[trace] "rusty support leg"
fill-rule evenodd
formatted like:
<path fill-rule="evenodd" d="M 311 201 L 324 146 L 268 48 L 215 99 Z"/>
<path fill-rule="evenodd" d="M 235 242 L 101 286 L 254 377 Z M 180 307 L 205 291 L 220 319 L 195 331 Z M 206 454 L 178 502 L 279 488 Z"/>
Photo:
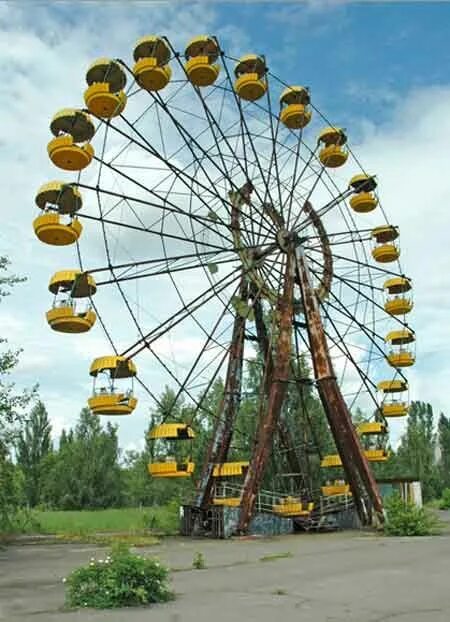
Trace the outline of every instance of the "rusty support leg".
<path fill-rule="evenodd" d="M 234 424 L 239 407 L 241 396 L 242 370 L 246 319 L 237 313 L 234 322 L 224 392 L 215 422 L 212 436 L 204 462 L 202 473 L 198 482 L 194 505 L 199 508 L 205 508 L 210 503 L 213 484 L 213 469 L 215 464 L 223 463 L 226 459 L 232 437 Z M 242 277 L 239 292 L 240 297 L 245 300 L 248 296 L 248 286 L 244 277 Z"/>
<path fill-rule="evenodd" d="M 383 507 L 377 485 L 370 469 L 358 436 L 353 425 L 350 413 L 341 392 L 336 379 L 329 354 L 328 346 L 324 332 L 317 298 L 312 286 L 308 266 L 302 249 L 298 247 L 296 251 L 297 274 L 303 300 L 304 312 L 309 338 L 315 376 L 320 397 L 347 477 L 350 485 L 357 510 L 363 524 L 370 523 L 370 508 L 366 508 L 365 497 L 367 496 L 381 521 L 383 521 Z"/>
<path fill-rule="evenodd" d="M 250 464 L 245 480 L 242 493 L 240 514 L 237 529 L 239 533 L 246 533 L 254 510 L 257 492 L 260 487 L 267 461 L 270 454 L 273 436 L 280 414 L 286 392 L 287 382 L 289 378 L 289 369 L 292 341 L 293 293 L 295 266 L 294 252 L 290 250 L 287 254 L 283 293 L 278 303 L 277 311 L 280 315 L 279 328 L 272 377 L 267 399 L 261 401 L 255 446 Z"/>
<path fill-rule="evenodd" d="M 268 395 L 273 372 L 273 358 L 270 349 L 270 343 L 263 317 L 261 302 L 257 300 L 254 305 L 255 325 L 260 352 L 263 360 L 264 393 Z M 300 482 L 304 483 L 305 477 L 305 466 L 301 464 L 300 458 L 295 449 L 294 439 L 281 414 L 277 424 L 279 438 L 286 452 L 288 462 L 293 473 L 298 473 Z M 251 289 L 251 296 L 255 291 L 255 286 L 253 286 L 253 293 Z"/>
<path fill-rule="evenodd" d="M 246 318 L 236 313 L 233 329 L 224 392 L 216 418 L 211 439 L 206 453 L 200 478 L 197 483 L 194 505 L 198 508 L 204 509 L 210 504 L 213 485 L 213 473 L 214 465 L 222 463 L 226 460 L 233 433 L 233 428 L 239 407 L 241 398 L 242 371 Z M 229 197 L 232 204 L 231 217 L 231 227 L 239 242 L 241 207 L 249 203 L 253 187 L 252 183 L 248 181 L 237 191 L 230 191 Z M 241 299 L 248 300 L 249 288 L 246 278 L 242 276 L 239 289 L 239 295 Z"/>

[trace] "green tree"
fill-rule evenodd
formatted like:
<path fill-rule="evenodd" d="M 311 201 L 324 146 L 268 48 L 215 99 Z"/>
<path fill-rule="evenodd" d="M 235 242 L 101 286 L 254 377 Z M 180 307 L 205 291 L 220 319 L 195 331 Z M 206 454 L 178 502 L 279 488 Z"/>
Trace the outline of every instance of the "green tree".
<path fill-rule="evenodd" d="M 402 438 L 397 454 L 399 474 L 406 476 L 416 477 L 421 480 L 424 500 L 428 500 L 440 494 L 440 486 L 439 473 L 435 461 L 436 439 L 433 422 L 433 410 L 430 404 L 414 400 L 411 404 L 409 412 L 406 431 Z"/>
<path fill-rule="evenodd" d="M 45 476 L 46 458 L 52 448 L 51 437 L 51 426 L 46 409 L 43 403 L 40 400 L 33 408 L 23 430 L 19 433 L 16 445 L 16 449 L 17 461 L 24 475 L 24 490 L 28 505 L 34 507 L 40 502 L 43 482 Z"/>
<path fill-rule="evenodd" d="M 29 391 L 17 391 L 15 384 L 10 378 L 18 362 L 20 350 L 12 350 L 8 348 L 7 339 L 0 337 L 0 530 L 11 528 L 14 515 L 20 502 L 20 478 L 10 458 L 10 452 L 13 441 L 23 421 L 23 410 L 35 396 L 36 388 Z M 25 280 L 9 272 L 10 261 L 5 256 L 0 256 L 0 300 L 9 295 L 12 286 Z"/>
<path fill-rule="evenodd" d="M 441 412 L 438 425 L 438 438 L 440 453 L 440 461 L 439 465 L 441 478 L 443 487 L 450 488 L 450 418 L 448 418 Z"/>
<path fill-rule="evenodd" d="M 48 503 L 61 509 L 73 509 L 100 508 L 118 506 L 122 503 L 123 485 L 121 469 L 119 463 L 119 450 L 117 434 L 117 428 L 108 422 L 106 428 L 102 428 L 98 417 L 90 413 L 89 409 L 85 408 L 81 412 L 75 430 L 70 430 L 68 434 L 64 433 L 64 440 L 55 456 L 51 470 L 47 479 L 45 491 L 45 498 Z"/>

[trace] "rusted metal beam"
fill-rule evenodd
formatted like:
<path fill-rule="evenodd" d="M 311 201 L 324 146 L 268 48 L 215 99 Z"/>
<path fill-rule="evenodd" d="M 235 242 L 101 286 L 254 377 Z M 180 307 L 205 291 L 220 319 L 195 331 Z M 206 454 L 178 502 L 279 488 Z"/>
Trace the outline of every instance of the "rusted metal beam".
<path fill-rule="evenodd" d="M 246 533 L 254 511 L 257 493 L 260 487 L 264 472 L 271 450 L 273 437 L 279 418 L 286 392 L 289 375 L 289 368 L 292 345 L 293 295 L 295 268 L 295 253 L 290 249 L 287 254 L 282 297 L 279 298 L 276 311 L 279 315 L 279 331 L 277 339 L 272 375 L 267 400 L 261 399 L 255 445 L 251 461 L 245 479 L 241 499 L 240 513 L 237 528 L 238 533 Z"/>
<path fill-rule="evenodd" d="M 268 395 L 273 373 L 273 359 L 270 348 L 270 342 L 263 315 L 262 306 L 260 300 L 256 298 L 253 306 L 254 312 L 256 333 L 260 351 L 263 361 L 263 374 L 265 394 Z M 295 450 L 294 440 L 290 431 L 283 418 L 281 413 L 277 426 L 279 438 L 286 452 L 288 462 L 293 473 L 297 473 L 299 478 L 303 479 L 305 468 L 301 463 L 300 459 Z M 256 294 L 256 288 L 253 284 L 250 291 L 251 296 Z"/>
<path fill-rule="evenodd" d="M 375 510 L 380 521 L 384 519 L 382 502 L 377 485 L 371 471 L 358 436 L 352 422 L 350 413 L 341 392 L 335 376 L 322 323 L 319 306 L 316 294 L 313 289 L 307 261 L 300 245 L 296 247 L 296 258 L 297 278 L 301 291 L 303 303 L 303 310 L 307 326 L 314 371 L 319 394 L 353 495 L 354 502 L 361 520 L 365 524 L 371 522 L 371 509 L 366 503 L 367 497 Z"/>
<path fill-rule="evenodd" d="M 215 464 L 221 464 L 226 461 L 233 434 L 233 430 L 241 399 L 243 356 L 244 350 L 246 317 L 237 311 L 234 321 L 226 376 L 223 396 L 221 400 L 215 421 L 211 438 L 203 464 L 201 475 L 197 483 L 194 506 L 201 509 L 205 508 L 210 504 L 214 484 L 213 471 Z M 232 205 L 231 216 L 231 227 L 239 233 L 240 223 L 241 207 L 249 203 L 253 186 L 249 180 L 237 191 L 229 193 Z M 244 301 L 248 301 L 249 291 L 249 286 L 246 278 L 243 274 L 239 288 L 239 298 Z"/>
<path fill-rule="evenodd" d="M 237 313 L 234 322 L 226 376 L 224 391 L 215 421 L 212 436 L 206 454 L 201 475 L 197 483 L 194 505 L 199 508 L 206 508 L 211 501 L 211 495 L 214 483 L 213 474 L 214 465 L 224 463 L 227 457 L 233 433 L 234 424 L 238 411 L 241 399 L 242 373 L 246 318 Z M 244 276 L 242 278 L 238 294 L 244 301 L 248 295 L 248 285 Z"/>

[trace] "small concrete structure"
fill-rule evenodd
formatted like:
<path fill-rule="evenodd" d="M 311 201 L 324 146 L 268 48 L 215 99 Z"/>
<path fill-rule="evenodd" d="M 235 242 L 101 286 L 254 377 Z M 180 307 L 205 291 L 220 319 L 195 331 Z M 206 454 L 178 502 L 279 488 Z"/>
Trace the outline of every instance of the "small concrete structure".
<path fill-rule="evenodd" d="M 412 503 L 418 507 L 422 507 L 423 503 L 422 498 L 421 482 L 415 478 L 401 477 L 395 477 L 389 478 L 378 479 L 377 481 L 383 500 L 387 499 L 394 494 L 399 494 L 404 501 L 407 501 Z"/>

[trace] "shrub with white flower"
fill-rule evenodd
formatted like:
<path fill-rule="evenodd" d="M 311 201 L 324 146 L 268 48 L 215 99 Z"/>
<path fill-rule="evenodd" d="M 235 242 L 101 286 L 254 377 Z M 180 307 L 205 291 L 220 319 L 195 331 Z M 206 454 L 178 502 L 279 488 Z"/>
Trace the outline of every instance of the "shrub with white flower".
<path fill-rule="evenodd" d="M 92 557 L 89 564 L 76 569 L 63 581 L 66 585 L 66 598 L 68 606 L 76 607 L 111 608 L 144 605 L 168 601 L 174 597 L 168 586 L 168 570 L 157 560 L 134 555 L 129 550 L 122 547 L 114 551 L 104 559 L 96 560 Z"/>

